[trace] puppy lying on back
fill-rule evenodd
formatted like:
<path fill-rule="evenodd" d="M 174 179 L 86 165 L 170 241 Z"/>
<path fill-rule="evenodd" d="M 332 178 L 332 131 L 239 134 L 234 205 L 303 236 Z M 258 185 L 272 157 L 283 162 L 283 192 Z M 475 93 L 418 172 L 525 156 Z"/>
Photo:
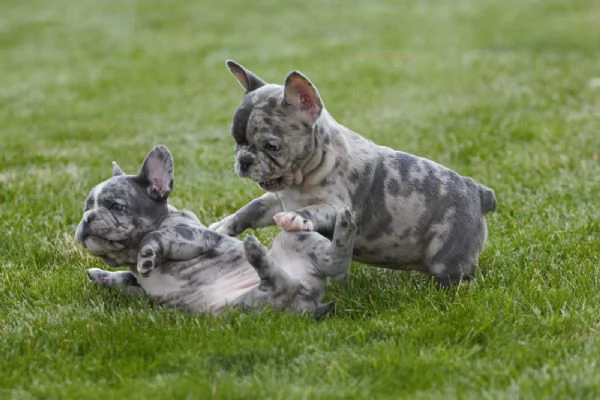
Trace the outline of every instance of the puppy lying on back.
<path fill-rule="evenodd" d="M 110 266 L 127 266 L 130 270 L 113 272 L 95 268 L 87 270 L 90 280 L 102 286 L 112 286 L 127 291 L 144 293 L 162 303 L 180 307 L 190 311 L 219 313 L 225 306 L 241 306 L 245 308 L 268 305 L 280 310 L 314 313 L 317 317 L 327 312 L 334 304 L 322 304 L 326 276 L 341 281 L 347 276 L 356 228 L 350 211 L 344 208 L 339 212 L 332 241 L 314 232 L 291 233 L 283 232 L 276 237 L 269 251 L 254 237 L 250 236 L 243 241 L 209 230 L 190 211 L 177 211 L 166 202 L 173 187 L 173 159 L 165 146 L 156 146 L 147 156 L 138 175 L 125 175 L 117 165 L 113 162 L 113 176 L 92 189 L 87 198 L 82 219 L 76 230 L 76 238 L 90 253 L 99 257 Z"/>

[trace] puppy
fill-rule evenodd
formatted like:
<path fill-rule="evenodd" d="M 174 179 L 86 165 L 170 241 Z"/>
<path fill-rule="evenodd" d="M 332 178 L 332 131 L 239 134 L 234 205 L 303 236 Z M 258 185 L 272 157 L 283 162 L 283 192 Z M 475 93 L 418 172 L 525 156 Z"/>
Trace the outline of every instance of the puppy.
<path fill-rule="evenodd" d="M 487 236 L 485 214 L 495 210 L 496 200 L 492 190 L 433 161 L 378 145 L 336 122 L 326 110 L 315 86 L 301 73 L 294 71 L 286 77 L 284 85 L 268 84 L 256 75 L 233 61 L 228 61 L 227 66 L 247 93 L 233 117 L 232 134 L 237 146 L 235 168 L 238 176 L 252 179 L 267 193 L 210 227 L 221 234 L 236 235 L 248 228 L 258 228 L 276 223 L 287 231 L 317 231 L 330 236 L 334 229 L 337 210 L 348 206 L 355 212 L 358 229 L 354 249 L 354 259 L 368 264 L 395 269 L 416 270 L 431 274 L 441 286 L 454 284 L 473 275 Z"/>
<path fill-rule="evenodd" d="M 225 306 L 240 306 L 246 308 L 268 305 L 280 310 L 314 313 L 317 318 L 333 307 L 332 303 L 322 304 L 326 276 L 342 281 L 348 273 L 356 227 L 349 209 L 342 209 L 338 214 L 332 242 L 316 232 L 295 233 L 283 232 L 276 237 L 269 251 L 254 237 L 248 237 L 243 241 L 206 229 L 194 214 L 188 211 L 177 211 L 166 202 L 173 188 L 173 159 L 165 146 L 157 146 L 147 156 L 138 175 L 125 175 L 117 165 L 113 162 L 113 176 L 92 189 L 87 198 L 82 219 L 76 230 L 76 238 L 90 253 L 99 257 L 110 266 L 128 266 L 130 271 L 112 272 L 95 268 L 87 270 L 90 280 L 100 285 L 117 287 L 125 291 L 144 293 L 162 303 L 179 307 L 194 312 L 208 312 L 219 313 Z"/>

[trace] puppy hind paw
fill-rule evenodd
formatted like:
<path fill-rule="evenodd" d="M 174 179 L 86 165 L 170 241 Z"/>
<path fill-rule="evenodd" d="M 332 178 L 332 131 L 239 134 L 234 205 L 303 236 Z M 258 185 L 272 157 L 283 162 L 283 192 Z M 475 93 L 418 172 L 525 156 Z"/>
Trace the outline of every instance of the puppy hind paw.
<path fill-rule="evenodd" d="M 356 225 L 354 219 L 354 213 L 348 207 L 344 207 L 339 211 L 336 222 L 339 227 L 345 230 L 352 232 L 356 230 Z"/>
<path fill-rule="evenodd" d="M 248 236 L 243 240 L 244 251 L 247 259 L 252 265 L 256 267 L 260 264 L 262 259 L 266 254 L 266 249 L 255 236 Z"/>
<path fill-rule="evenodd" d="M 148 277 L 154 268 L 154 264 L 153 260 L 147 259 L 139 262 L 138 261 L 137 271 L 144 277 Z"/>
<path fill-rule="evenodd" d="M 314 231 L 314 226 L 313 222 L 302 216 L 294 212 L 281 212 L 276 214 L 273 218 L 276 224 L 286 231 Z"/>
<path fill-rule="evenodd" d="M 151 245 L 147 245 L 141 248 L 138 258 L 137 270 L 142 276 L 146 277 L 150 275 L 156 264 L 156 251 Z"/>

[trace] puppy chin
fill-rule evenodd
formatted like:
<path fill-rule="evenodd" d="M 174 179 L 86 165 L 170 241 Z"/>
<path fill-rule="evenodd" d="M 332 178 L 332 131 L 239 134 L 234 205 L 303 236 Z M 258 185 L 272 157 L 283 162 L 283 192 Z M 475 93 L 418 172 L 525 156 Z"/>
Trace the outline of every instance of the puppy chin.
<path fill-rule="evenodd" d="M 99 256 L 103 256 L 110 252 L 120 251 L 124 249 L 126 246 L 118 242 L 111 241 L 98 236 L 89 236 L 83 240 L 82 244 L 88 251 L 94 255 Z"/>
<path fill-rule="evenodd" d="M 238 176 L 242 178 L 247 178 L 258 184 L 264 191 L 273 192 L 281 191 L 294 184 L 296 180 L 295 176 L 289 174 L 273 175 L 267 175 L 267 173 L 257 168 L 251 168 L 247 170 L 242 170 L 236 161 L 235 171 Z"/>
<path fill-rule="evenodd" d="M 282 176 L 282 178 L 274 178 L 258 182 L 257 182 L 260 187 L 264 190 L 270 192 L 275 192 L 283 190 L 288 186 L 285 184 L 285 180 Z"/>

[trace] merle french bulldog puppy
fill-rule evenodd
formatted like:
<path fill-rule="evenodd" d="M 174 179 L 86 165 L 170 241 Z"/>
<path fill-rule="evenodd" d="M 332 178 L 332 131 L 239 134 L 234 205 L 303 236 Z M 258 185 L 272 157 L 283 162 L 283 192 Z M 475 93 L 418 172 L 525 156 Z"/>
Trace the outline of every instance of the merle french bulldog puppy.
<path fill-rule="evenodd" d="M 178 211 L 166 203 L 173 186 L 173 159 L 165 146 L 157 146 L 147 156 L 138 175 L 125 175 L 117 165 L 113 162 L 113 176 L 92 189 L 87 198 L 83 217 L 76 230 L 77 240 L 91 253 L 99 257 L 110 266 L 127 266 L 130 270 L 113 272 L 95 268 L 87 270 L 90 280 L 102 286 L 114 286 L 126 291 L 144 293 L 162 303 L 177 306 L 193 312 L 205 311 L 218 313 L 226 306 L 240 306 L 247 308 L 269 304 L 278 310 L 313 312 L 316 317 L 322 315 L 333 307 L 333 303 L 322 304 L 326 276 L 342 281 L 348 273 L 356 227 L 350 209 L 343 209 L 338 213 L 332 241 L 315 232 L 297 233 L 282 232 L 276 237 L 268 251 L 255 237 L 249 236 L 243 242 L 235 238 L 211 231 L 203 226 L 194 214 L 188 211 Z"/>
<path fill-rule="evenodd" d="M 232 133 L 237 145 L 235 169 L 238 176 L 253 179 L 267 193 L 210 227 L 220 233 L 236 235 L 248 228 L 262 227 L 276 223 L 287 231 L 317 231 L 330 236 L 334 228 L 337 210 L 343 207 L 351 207 L 356 214 L 357 232 L 354 250 L 355 260 L 387 268 L 416 270 L 431 274 L 440 285 L 454 284 L 473 275 L 487 235 L 485 214 L 496 209 L 496 199 L 492 190 L 433 161 L 378 145 L 336 122 L 326 110 L 315 86 L 302 74 L 295 71 L 288 74 L 283 85 L 268 84 L 256 75 L 233 61 L 228 61 L 227 66 L 245 90 L 245 95 L 233 118 Z"/>

